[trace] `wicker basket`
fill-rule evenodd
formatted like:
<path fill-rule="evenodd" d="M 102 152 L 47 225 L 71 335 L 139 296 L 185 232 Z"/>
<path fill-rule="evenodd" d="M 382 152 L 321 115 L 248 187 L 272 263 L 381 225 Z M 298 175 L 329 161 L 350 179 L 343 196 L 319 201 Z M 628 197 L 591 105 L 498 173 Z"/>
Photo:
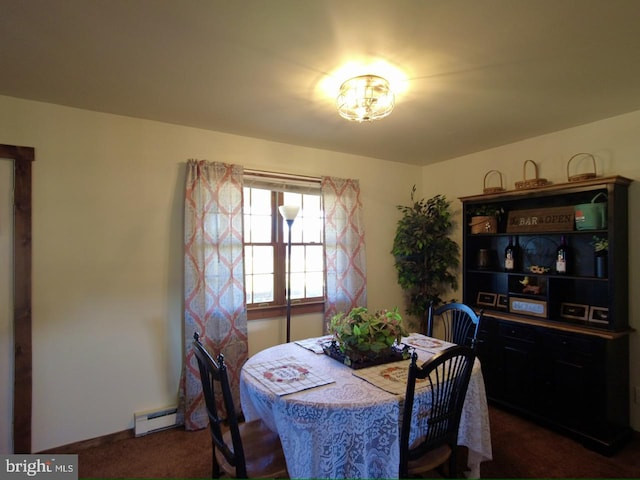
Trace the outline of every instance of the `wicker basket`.
<path fill-rule="evenodd" d="M 538 177 L 538 173 L 537 164 L 532 160 L 525 160 L 523 167 L 523 180 L 515 182 L 515 187 L 517 190 L 526 189 L 536 188 L 544 186 L 550 183 L 546 179 Z M 535 178 L 531 179 L 527 179 L 527 164 L 530 163 L 533 165 L 534 169 Z"/>
<path fill-rule="evenodd" d="M 596 177 L 596 164 L 595 159 L 593 155 L 589 153 L 577 153 L 570 158 L 567 164 L 567 177 L 569 182 L 576 182 L 588 180 Z M 570 175 L 570 165 L 572 160 L 577 157 L 582 155 L 586 155 L 590 157 L 592 161 L 593 172 L 589 172 L 572 175 Z"/>
<path fill-rule="evenodd" d="M 503 192 L 506 190 L 503 187 L 503 177 L 501 172 L 497 170 L 490 170 L 485 174 L 483 182 L 483 190 L 484 194 L 491 194 Z M 487 177 L 492 173 L 497 173 L 499 177 L 500 181 L 500 185 L 492 187 L 487 187 Z"/>

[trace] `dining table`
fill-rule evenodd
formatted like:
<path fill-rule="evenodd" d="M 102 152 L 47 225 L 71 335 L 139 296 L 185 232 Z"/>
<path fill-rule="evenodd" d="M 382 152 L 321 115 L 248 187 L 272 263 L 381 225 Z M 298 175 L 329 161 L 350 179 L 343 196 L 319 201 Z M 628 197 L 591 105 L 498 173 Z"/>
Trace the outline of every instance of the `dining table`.
<path fill-rule="evenodd" d="M 279 435 L 285 455 L 290 478 L 399 478 L 400 433 L 409 359 L 358 369 L 354 369 L 324 353 L 324 345 L 332 340 L 330 335 L 273 346 L 255 354 L 242 366 L 240 388 L 242 410 L 246 420 L 262 419 L 268 427 Z M 480 362 L 476 358 L 464 404 L 459 429 L 458 444 L 468 448 L 466 477 L 480 479 L 480 463 L 492 459 L 490 431 L 487 400 Z M 420 363 L 453 344 L 419 334 L 411 334 L 401 340 L 404 346 L 417 353 Z M 425 386 L 416 389 L 415 408 L 427 408 L 430 388 Z"/>

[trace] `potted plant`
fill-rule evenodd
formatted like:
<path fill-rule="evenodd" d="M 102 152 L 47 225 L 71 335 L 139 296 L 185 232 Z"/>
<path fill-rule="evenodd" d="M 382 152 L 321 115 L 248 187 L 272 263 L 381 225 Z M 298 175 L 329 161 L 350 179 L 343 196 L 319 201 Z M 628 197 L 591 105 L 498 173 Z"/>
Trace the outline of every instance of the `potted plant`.
<path fill-rule="evenodd" d="M 594 249 L 594 272 L 596 277 L 602 278 L 606 278 L 608 273 L 607 265 L 608 263 L 608 239 L 603 237 L 594 236 L 592 242 Z"/>
<path fill-rule="evenodd" d="M 504 212 L 503 208 L 494 204 L 472 205 L 468 210 L 469 224 L 472 234 L 485 233 L 497 233 L 498 229 L 498 225 Z"/>
<path fill-rule="evenodd" d="M 383 309 L 371 312 L 365 307 L 355 307 L 349 313 L 341 312 L 333 316 L 330 322 L 329 331 L 334 337 L 333 343 L 325 349 L 325 353 L 341 361 L 353 368 L 357 368 L 399 359 L 398 355 L 403 359 L 404 350 L 400 348 L 394 350 L 394 345 L 399 346 L 401 342 L 402 337 L 408 335 L 397 307 L 392 310 Z"/>
<path fill-rule="evenodd" d="M 448 236 L 452 233 L 453 225 L 451 219 L 450 204 L 443 195 L 437 195 L 427 200 L 414 201 L 416 187 L 414 186 L 411 193 L 412 205 L 396 207 L 404 214 L 398 222 L 392 250 L 399 284 L 406 293 L 408 305 L 405 312 L 420 319 L 424 329 L 430 303 L 437 305 L 443 302 L 441 296 L 448 288 L 457 289 L 457 268 L 459 264 L 459 245 Z"/>

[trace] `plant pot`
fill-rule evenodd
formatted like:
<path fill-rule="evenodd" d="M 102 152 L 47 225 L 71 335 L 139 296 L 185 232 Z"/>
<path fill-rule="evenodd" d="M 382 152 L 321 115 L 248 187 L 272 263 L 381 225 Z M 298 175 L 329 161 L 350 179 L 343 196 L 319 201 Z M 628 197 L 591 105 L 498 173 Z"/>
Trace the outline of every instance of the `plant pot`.
<path fill-rule="evenodd" d="M 391 347 L 387 350 L 378 353 L 353 351 L 342 352 L 338 344 L 334 340 L 332 342 L 323 346 L 324 353 L 334 359 L 353 369 L 359 369 L 377 365 L 400 361 L 404 359 L 409 358 L 408 347 L 406 346 L 402 348 Z"/>
<path fill-rule="evenodd" d="M 490 233 L 497 233 L 498 228 L 498 224 L 496 216 L 475 216 L 471 218 L 469 225 L 471 228 L 471 234 Z"/>

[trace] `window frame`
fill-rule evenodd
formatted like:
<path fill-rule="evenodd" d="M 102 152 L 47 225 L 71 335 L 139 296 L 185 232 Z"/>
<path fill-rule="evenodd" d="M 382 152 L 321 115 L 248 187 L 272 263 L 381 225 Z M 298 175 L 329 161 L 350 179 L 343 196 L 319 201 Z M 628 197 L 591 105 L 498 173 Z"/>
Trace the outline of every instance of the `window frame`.
<path fill-rule="evenodd" d="M 286 301 L 286 261 L 288 240 L 286 223 L 278 211 L 278 207 L 284 203 L 284 192 L 297 193 L 312 193 L 292 191 L 285 188 L 275 189 L 260 185 L 245 185 L 244 188 L 258 188 L 271 191 L 271 213 L 272 219 L 271 243 L 262 243 L 262 245 L 274 245 L 274 300 L 265 304 L 246 304 L 248 320 L 257 320 L 285 316 L 287 308 Z M 323 295 L 319 297 L 314 297 L 307 299 L 291 299 L 291 314 L 320 313 L 324 312 L 325 297 L 324 292 L 325 287 L 324 283 L 326 277 L 323 281 Z M 291 245 L 317 245 L 317 243 L 299 243 L 295 242 Z M 243 242 L 243 248 L 247 245 L 260 245 L 260 243 L 247 243 Z M 324 246 L 324 237 L 320 244 Z M 323 276 L 325 274 L 323 265 Z"/>

